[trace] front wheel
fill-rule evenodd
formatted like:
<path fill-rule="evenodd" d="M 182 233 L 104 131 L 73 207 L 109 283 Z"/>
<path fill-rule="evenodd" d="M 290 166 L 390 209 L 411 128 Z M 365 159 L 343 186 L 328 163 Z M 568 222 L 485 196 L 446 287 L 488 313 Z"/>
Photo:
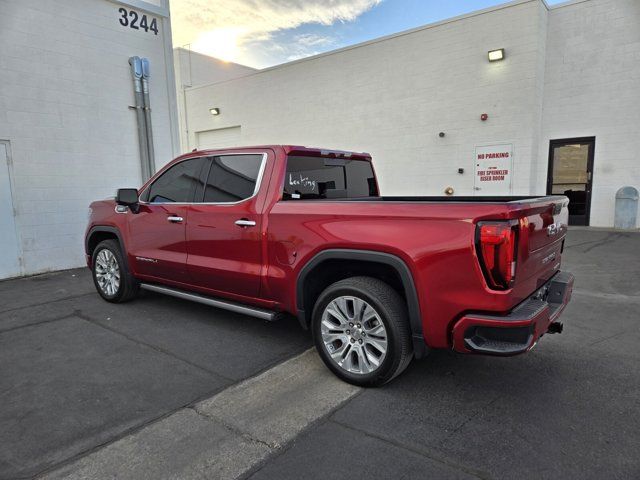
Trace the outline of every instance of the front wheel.
<path fill-rule="evenodd" d="M 380 386 L 395 378 L 407 367 L 413 356 L 408 316 L 405 302 L 399 294 L 387 284 L 377 279 L 369 277 L 352 277 L 332 284 L 322 292 L 315 305 L 312 320 L 313 334 L 316 348 L 325 364 L 340 378 L 350 383 L 361 386 Z"/>
<path fill-rule="evenodd" d="M 138 283 L 135 279 L 127 270 L 123 255 L 116 240 L 106 240 L 99 243 L 95 249 L 92 256 L 92 270 L 94 283 L 97 290 L 101 297 L 109 302 L 118 303 L 127 301 L 136 296 L 138 289 Z"/>

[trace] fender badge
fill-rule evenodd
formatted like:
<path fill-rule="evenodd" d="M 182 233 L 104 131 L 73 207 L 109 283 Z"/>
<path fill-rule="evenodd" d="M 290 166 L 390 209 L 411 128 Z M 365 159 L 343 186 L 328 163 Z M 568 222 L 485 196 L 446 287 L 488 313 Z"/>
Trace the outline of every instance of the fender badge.
<path fill-rule="evenodd" d="M 158 261 L 158 260 L 150 258 L 145 257 L 135 256 L 136 260 L 146 262 L 157 263 Z"/>

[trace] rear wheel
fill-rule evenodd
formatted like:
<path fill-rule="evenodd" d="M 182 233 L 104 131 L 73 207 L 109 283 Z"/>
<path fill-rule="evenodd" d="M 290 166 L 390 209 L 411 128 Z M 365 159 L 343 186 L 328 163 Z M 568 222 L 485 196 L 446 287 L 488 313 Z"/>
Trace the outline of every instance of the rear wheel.
<path fill-rule="evenodd" d="M 127 301 L 135 297 L 138 292 L 138 283 L 133 276 L 129 275 L 123 255 L 116 240 L 103 240 L 95 249 L 92 256 L 93 276 L 95 287 L 102 298 L 110 302 L 118 303 Z"/>
<path fill-rule="evenodd" d="M 352 277 L 335 283 L 324 290 L 317 300 L 313 313 L 312 326 L 316 348 L 325 364 L 340 378 L 350 383 L 361 386 L 380 386 L 391 380 L 402 372 L 409 364 L 413 356 L 408 316 L 405 302 L 395 290 L 385 283 L 377 279 L 369 277 Z"/>

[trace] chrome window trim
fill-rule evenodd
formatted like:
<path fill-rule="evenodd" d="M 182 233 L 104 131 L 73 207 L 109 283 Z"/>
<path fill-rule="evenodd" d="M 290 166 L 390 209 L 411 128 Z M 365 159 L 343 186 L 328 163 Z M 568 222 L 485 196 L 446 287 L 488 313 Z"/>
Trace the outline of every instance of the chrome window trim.
<path fill-rule="evenodd" d="M 261 163 L 255 188 L 253 194 L 245 199 L 233 202 L 146 202 L 139 200 L 144 194 L 167 170 L 159 176 L 141 192 L 138 198 L 139 204 L 144 205 L 230 205 L 236 205 L 250 200 L 256 197 L 260 189 L 266 167 L 268 152 L 237 152 L 225 153 L 217 155 L 211 155 L 197 156 L 186 158 L 172 165 L 171 168 L 183 162 L 200 158 L 204 158 L 206 159 L 216 157 L 246 155 L 262 155 Z"/>

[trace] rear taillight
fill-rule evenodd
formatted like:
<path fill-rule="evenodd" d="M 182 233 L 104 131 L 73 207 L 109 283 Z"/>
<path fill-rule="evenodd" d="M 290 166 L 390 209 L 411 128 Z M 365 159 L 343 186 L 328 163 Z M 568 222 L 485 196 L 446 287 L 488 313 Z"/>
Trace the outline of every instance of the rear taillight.
<path fill-rule="evenodd" d="M 478 255 L 483 272 L 490 288 L 503 290 L 511 287 L 515 281 L 517 241 L 517 227 L 507 222 L 480 222 L 478 226 L 477 243 Z"/>

